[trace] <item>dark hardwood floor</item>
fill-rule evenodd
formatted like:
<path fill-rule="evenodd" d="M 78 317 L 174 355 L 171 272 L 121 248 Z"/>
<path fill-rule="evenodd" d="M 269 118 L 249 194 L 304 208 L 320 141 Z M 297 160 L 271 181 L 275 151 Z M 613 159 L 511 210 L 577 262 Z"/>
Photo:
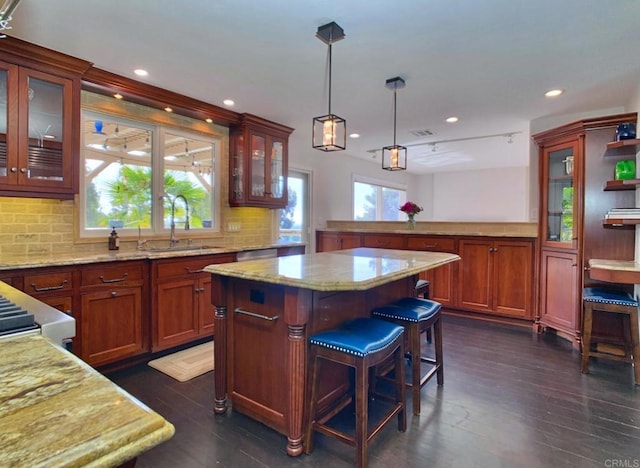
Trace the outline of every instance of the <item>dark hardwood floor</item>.
<path fill-rule="evenodd" d="M 447 315 L 444 320 L 445 382 L 444 387 L 437 387 L 434 379 L 422 389 L 422 414 L 415 418 L 411 413 L 411 403 L 408 397 L 408 427 L 405 433 L 397 432 L 395 422 L 388 425 L 372 443 L 369 450 L 369 467 L 640 467 L 640 386 L 634 386 L 632 367 L 628 364 L 592 359 L 589 376 L 580 374 L 579 354 L 564 340 L 548 335 L 535 335 L 528 329 L 488 323 Z M 213 371 L 183 384 L 145 365 L 139 365 L 107 376 L 174 424 L 177 431 L 173 438 L 139 457 L 137 467 L 172 467 L 348 467 L 354 465 L 355 455 L 353 448 L 317 434 L 314 453 L 290 458 L 285 451 L 285 437 L 249 418 L 229 410 L 226 415 L 216 416 L 213 412 Z"/>

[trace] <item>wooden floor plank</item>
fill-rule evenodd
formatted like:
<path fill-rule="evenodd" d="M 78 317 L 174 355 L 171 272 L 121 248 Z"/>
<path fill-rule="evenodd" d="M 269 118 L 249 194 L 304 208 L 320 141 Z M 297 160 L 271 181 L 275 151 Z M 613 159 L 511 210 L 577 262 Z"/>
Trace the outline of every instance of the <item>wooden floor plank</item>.
<path fill-rule="evenodd" d="M 387 426 L 369 447 L 369 467 L 444 467 L 463 466 L 486 467 L 575 467 L 640 466 L 640 388 L 634 386 L 632 367 L 628 364 L 592 359 L 589 376 L 580 373 L 580 355 L 559 337 L 533 334 L 529 329 L 482 322 L 460 317 L 444 316 L 445 386 L 438 387 L 431 381 L 421 392 L 422 414 L 416 418 L 409 413 L 407 433 L 399 433 L 393 424 Z M 176 434 L 172 439 L 139 457 L 137 466 L 153 468 L 174 467 L 353 467 L 355 456 L 352 448 L 317 434 L 314 453 L 297 457 L 287 457 L 285 437 L 249 418 L 231 411 L 224 415 L 213 415 L 213 371 L 183 384 L 144 365 L 113 372 L 107 376 L 176 425 Z"/>

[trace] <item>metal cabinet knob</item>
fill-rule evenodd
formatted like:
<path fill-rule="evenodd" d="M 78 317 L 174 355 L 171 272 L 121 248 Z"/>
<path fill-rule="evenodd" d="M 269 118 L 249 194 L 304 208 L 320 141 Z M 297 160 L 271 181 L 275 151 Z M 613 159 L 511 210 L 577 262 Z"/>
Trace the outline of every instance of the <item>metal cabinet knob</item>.
<path fill-rule="evenodd" d="M 25 168 L 21 168 L 20 170 L 21 174 L 22 172 L 23 174 L 27 172 L 27 169 Z"/>

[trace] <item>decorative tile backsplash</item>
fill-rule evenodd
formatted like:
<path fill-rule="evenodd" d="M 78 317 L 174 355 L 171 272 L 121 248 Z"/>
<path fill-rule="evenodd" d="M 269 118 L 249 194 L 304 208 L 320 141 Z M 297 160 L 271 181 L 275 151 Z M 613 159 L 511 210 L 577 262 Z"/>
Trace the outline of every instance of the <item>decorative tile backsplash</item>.
<path fill-rule="evenodd" d="M 89 240 L 76 238 L 74 201 L 26 198 L 0 197 L 0 255 L 48 254 L 53 253 L 67 254 L 72 253 L 103 252 L 107 250 L 107 235 L 102 239 Z M 225 207 L 222 214 L 223 233 L 212 238 L 193 237 L 197 241 L 223 247 L 246 247 L 268 245 L 274 242 L 274 224 L 277 220 L 276 211 L 262 208 L 233 208 Z M 137 238 L 121 237 L 121 249 L 135 249 Z M 148 240 L 157 243 L 167 239 L 169 235 Z M 239 229 L 231 232 L 226 231 L 230 224 Z M 178 233 L 178 237 L 182 237 L 182 233 Z"/>

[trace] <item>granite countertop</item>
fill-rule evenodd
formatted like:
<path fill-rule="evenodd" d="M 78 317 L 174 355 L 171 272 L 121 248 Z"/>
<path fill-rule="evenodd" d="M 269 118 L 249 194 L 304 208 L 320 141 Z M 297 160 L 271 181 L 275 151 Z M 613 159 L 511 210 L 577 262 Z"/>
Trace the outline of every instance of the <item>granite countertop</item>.
<path fill-rule="evenodd" d="M 52 253 L 48 254 L 7 254 L 0 256 L 0 271 L 42 267 L 89 264 L 93 263 L 148 259 L 156 259 L 195 256 L 241 252 L 255 250 L 300 246 L 305 245 L 300 243 L 282 244 L 281 243 L 263 246 L 249 246 L 233 248 L 229 247 L 201 246 L 196 245 L 174 248 L 154 248 L 139 250 L 126 250 L 61 254 Z"/>
<path fill-rule="evenodd" d="M 205 266 L 205 271 L 219 275 L 322 291 L 335 291 L 364 290 L 410 276 L 461 259 L 457 254 L 369 248 L 358 248 L 346 250 L 300 255 L 233 263 Z"/>
<path fill-rule="evenodd" d="M 60 466 L 118 466 L 172 437 L 174 430 L 173 425 L 77 358 L 40 335 L 31 335 L 0 340 L 0 373 L 2 381 L 0 393 L 0 459 L 3 466 L 55 467 Z"/>
<path fill-rule="evenodd" d="M 634 261 L 599 259 L 589 259 L 589 274 L 592 279 L 614 283 L 631 284 L 640 284 L 640 264 Z"/>
<path fill-rule="evenodd" d="M 413 230 L 408 230 L 405 222 L 381 221 L 349 221 L 329 220 L 325 228 L 317 228 L 317 231 L 332 232 L 344 232 L 386 234 L 399 234 L 415 236 L 424 235 L 461 236 L 504 237 L 537 238 L 538 223 L 524 222 L 455 222 L 433 221 L 418 221 Z"/>

